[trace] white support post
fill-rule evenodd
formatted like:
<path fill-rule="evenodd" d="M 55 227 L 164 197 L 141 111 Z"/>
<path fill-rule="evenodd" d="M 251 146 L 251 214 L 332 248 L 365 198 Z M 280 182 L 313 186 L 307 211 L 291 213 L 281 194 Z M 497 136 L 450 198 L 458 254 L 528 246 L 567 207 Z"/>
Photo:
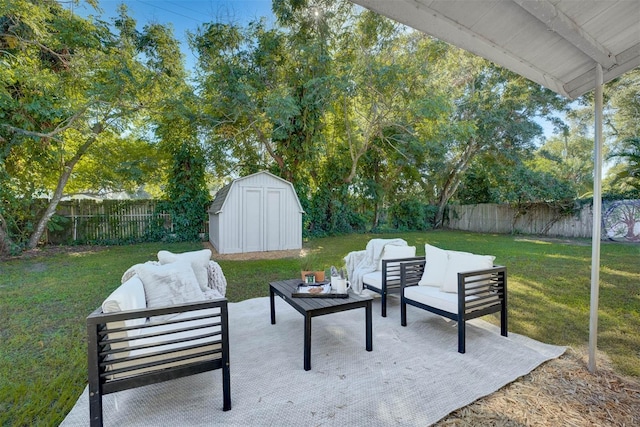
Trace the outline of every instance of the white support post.
<path fill-rule="evenodd" d="M 603 144 L 602 140 L 603 86 L 603 72 L 601 64 L 596 64 L 596 73 L 594 109 L 595 115 L 594 170 L 593 213 L 592 252 L 591 283 L 590 314 L 589 339 L 589 351 L 588 370 L 593 374 L 596 369 L 596 356 L 598 325 L 599 280 L 600 272 L 600 251 L 602 208 L 602 148 Z"/>

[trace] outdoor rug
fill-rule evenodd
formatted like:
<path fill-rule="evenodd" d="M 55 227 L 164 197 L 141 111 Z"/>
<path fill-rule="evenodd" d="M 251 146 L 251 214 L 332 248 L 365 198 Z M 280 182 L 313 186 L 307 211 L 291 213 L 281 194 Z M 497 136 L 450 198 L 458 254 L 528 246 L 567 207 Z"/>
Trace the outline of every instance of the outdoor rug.
<path fill-rule="evenodd" d="M 380 300 L 373 302 L 373 352 L 365 351 L 365 310 L 359 309 L 312 318 L 311 372 L 303 370 L 303 317 L 281 299 L 276 298 L 276 325 L 270 325 L 269 298 L 265 297 L 229 304 L 232 410 L 222 411 L 221 374 L 219 370 L 108 395 L 103 398 L 105 426 L 160 426 L 173 425 L 196 426 L 352 426 L 429 425 L 526 374 L 545 361 L 560 356 L 566 348 L 544 344 L 511 332 L 508 337 L 499 336 L 499 328 L 477 319 L 467 323 L 466 354 L 457 353 L 457 331 L 455 323 L 416 308 L 408 307 L 408 326 L 400 326 L 399 298 L 389 298 L 388 317 L 380 317 Z M 66 427 L 89 425 L 88 394 L 86 389 L 61 425 Z"/>

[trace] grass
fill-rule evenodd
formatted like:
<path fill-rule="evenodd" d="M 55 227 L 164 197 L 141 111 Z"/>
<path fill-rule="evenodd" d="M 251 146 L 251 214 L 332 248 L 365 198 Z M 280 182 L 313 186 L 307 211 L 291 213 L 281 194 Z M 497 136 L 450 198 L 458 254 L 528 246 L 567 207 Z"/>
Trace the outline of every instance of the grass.
<path fill-rule="evenodd" d="M 86 385 L 86 344 L 84 320 L 120 282 L 121 274 L 133 264 L 155 259 L 158 250 L 165 249 L 177 252 L 202 248 L 198 243 L 165 244 L 156 243 L 102 248 L 95 251 L 59 254 L 10 260 L 0 263 L 0 425 L 59 425 Z M 418 255 L 424 254 L 424 243 L 450 249 L 496 255 L 496 263 L 508 266 L 509 330 L 552 344 L 584 347 L 588 344 L 589 324 L 591 250 L 589 240 L 544 240 L 533 237 L 478 234 L 448 231 L 436 231 L 427 233 L 399 233 L 392 236 L 356 235 L 316 239 L 304 244 L 325 269 L 343 264 L 342 259 L 349 251 L 363 249 L 372 237 L 401 237 L 418 247 Z M 598 348 L 607 354 L 620 374 L 640 377 L 640 245 L 602 243 L 601 254 Z M 299 276 L 300 263 L 297 258 L 275 260 L 219 261 L 229 283 L 227 296 L 231 302 L 268 295 L 268 281 Z M 486 320 L 498 324 L 497 317 L 487 316 Z"/>

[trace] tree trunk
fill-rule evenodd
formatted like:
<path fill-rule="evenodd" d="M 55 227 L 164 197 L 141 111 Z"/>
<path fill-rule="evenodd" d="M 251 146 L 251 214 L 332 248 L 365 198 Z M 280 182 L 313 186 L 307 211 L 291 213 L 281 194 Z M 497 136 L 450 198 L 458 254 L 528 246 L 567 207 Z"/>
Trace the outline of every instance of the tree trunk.
<path fill-rule="evenodd" d="M 438 203 L 438 211 L 436 217 L 436 223 L 434 228 L 438 228 L 442 227 L 444 220 L 444 212 L 448 203 L 448 202 L 455 193 L 461 182 L 462 176 L 469 166 L 473 157 L 478 151 L 478 149 L 474 140 L 470 141 L 462 155 L 450 172 L 448 177 L 441 191 Z"/>
<path fill-rule="evenodd" d="M 9 235 L 6 226 L 6 221 L 0 213 L 0 254 L 10 254 L 11 250 L 11 246 L 13 245 L 13 241 Z"/>
<path fill-rule="evenodd" d="M 98 135 L 103 129 L 102 123 L 99 123 L 93 126 L 91 137 L 82 145 L 71 159 L 65 163 L 62 173 L 60 177 L 55 191 L 45 211 L 41 217 L 30 238 L 27 248 L 32 249 L 36 248 L 51 218 L 55 213 L 57 206 L 63 195 L 63 191 L 74 168 L 77 163 L 95 141 Z"/>

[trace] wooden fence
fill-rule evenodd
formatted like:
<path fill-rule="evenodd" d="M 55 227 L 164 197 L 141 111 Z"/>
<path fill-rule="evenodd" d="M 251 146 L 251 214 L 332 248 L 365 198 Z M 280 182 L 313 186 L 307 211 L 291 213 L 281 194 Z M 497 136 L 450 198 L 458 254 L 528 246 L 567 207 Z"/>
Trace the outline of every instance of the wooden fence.
<path fill-rule="evenodd" d="M 97 201 L 84 199 L 59 202 L 56 212 L 57 217 L 53 222 L 54 226 L 46 234 L 46 242 L 56 244 L 75 242 L 113 242 L 153 240 L 152 235 L 165 235 L 173 232 L 173 226 L 170 214 L 158 209 L 156 200 L 109 200 Z M 209 228 L 204 223 L 201 232 Z"/>
<path fill-rule="evenodd" d="M 74 200 L 61 202 L 57 209 L 54 230 L 49 230 L 45 237 L 46 243 L 59 244 L 78 242 L 116 242 L 154 240 L 153 233 L 159 238 L 173 232 L 173 225 L 169 214 L 158 210 L 156 200 Z M 523 213 L 507 205 L 491 204 L 479 204 L 475 205 L 449 205 L 448 219 L 445 223 L 448 228 L 467 231 L 508 234 L 515 233 L 554 236 L 590 238 L 592 231 L 592 207 L 588 204 L 575 214 L 567 214 L 546 205 L 535 205 Z M 602 238 L 615 241 L 640 242 L 640 200 L 603 201 L 602 218 Z M 201 235 L 208 233 L 208 222 L 204 222 L 200 231 Z"/>
<path fill-rule="evenodd" d="M 591 238 L 593 222 L 592 217 L 592 205 L 586 205 L 578 212 L 574 214 L 566 214 L 557 209 L 542 204 L 534 206 L 522 213 L 508 205 L 490 204 L 479 204 L 475 205 L 449 205 L 448 221 L 447 226 L 452 229 L 490 233 L 516 233 L 555 236 L 587 238 Z M 603 201 L 602 216 L 602 238 L 617 241 L 640 242 L 640 200 Z"/>

